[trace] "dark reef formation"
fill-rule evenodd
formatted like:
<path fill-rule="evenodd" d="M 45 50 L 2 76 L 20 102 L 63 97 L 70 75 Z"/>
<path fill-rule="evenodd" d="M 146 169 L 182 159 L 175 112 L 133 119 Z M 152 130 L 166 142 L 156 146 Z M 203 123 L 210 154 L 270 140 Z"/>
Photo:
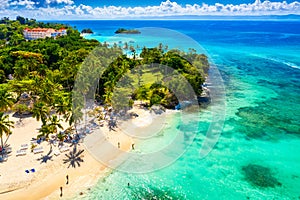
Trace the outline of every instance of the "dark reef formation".
<path fill-rule="evenodd" d="M 281 186 L 282 184 L 274 177 L 272 172 L 271 169 L 260 165 L 252 164 L 250 164 L 241 168 L 245 176 L 245 178 L 248 182 L 254 186 L 260 187 L 263 188 L 271 187 L 273 188 L 277 186 Z"/>
<path fill-rule="evenodd" d="M 140 199 L 159 200 L 174 200 L 174 199 L 178 200 L 182 200 L 186 199 L 186 198 L 178 194 L 176 194 L 172 191 L 169 189 L 160 189 L 153 187 L 145 189 L 145 188 L 140 187 L 136 189 L 138 190 L 133 191 L 133 195 L 132 193 L 133 198 L 131 199 L 136 200 Z"/>

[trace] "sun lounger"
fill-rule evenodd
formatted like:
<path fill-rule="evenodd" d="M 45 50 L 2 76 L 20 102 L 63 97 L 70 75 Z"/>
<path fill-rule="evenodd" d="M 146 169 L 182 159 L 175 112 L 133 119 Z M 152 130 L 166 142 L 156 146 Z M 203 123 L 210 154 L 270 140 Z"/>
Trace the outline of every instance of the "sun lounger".
<path fill-rule="evenodd" d="M 2 154 L 7 154 L 12 152 L 12 148 L 10 147 L 7 147 L 3 148 L 0 152 L 0 154 L 4 153 Z"/>
<path fill-rule="evenodd" d="M 37 144 L 40 144 L 42 142 L 41 139 L 38 139 L 37 142 Z"/>
<path fill-rule="evenodd" d="M 30 146 L 37 146 L 38 144 L 36 140 L 32 141 L 31 140 Z"/>
<path fill-rule="evenodd" d="M 21 146 L 21 150 L 25 150 L 28 149 L 29 145 L 27 144 L 22 144 Z"/>
<path fill-rule="evenodd" d="M 90 134 L 91 132 L 91 130 L 90 129 L 86 129 L 85 132 L 86 134 Z"/>
<path fill-rule="evenodd" d="M 64 146 L 60 148 L 60 152 L 62 153 L 63 152 L 69 151 L 69 147 L 68 146 Z"/>
<path fill-rule="evenodd" d="M 2 154 L 0 157 L 0 163 L 3 162 L 7 161 L 8 158 L 5 154 L 2 158 Z"/>
<path fill-rule="evenodd" d="M 100 126 L 98 124 L 94 122 L 95 123 L 92 123 L 90 127 L 92 128 L 90 129 L 94 129 Z"/>
<path fill-rule="evenodd" d="M 60 151 L 56 150 L 54 150 L 54 154 L 55 156 L 59 156 L 60 155 Z"/>
<path fill-rule="evenodd" d="M 21 156 L 26 155 L 26 150 L 19 150 L 16 152 L 16 156 Z"/>
<path fill-rule="evenodd" d="M 36 147 L 38 148 L 34 148 L 33 151 L 34 154 L 41 153 L 44 151 L 43 148 L 44 147 Z"/>

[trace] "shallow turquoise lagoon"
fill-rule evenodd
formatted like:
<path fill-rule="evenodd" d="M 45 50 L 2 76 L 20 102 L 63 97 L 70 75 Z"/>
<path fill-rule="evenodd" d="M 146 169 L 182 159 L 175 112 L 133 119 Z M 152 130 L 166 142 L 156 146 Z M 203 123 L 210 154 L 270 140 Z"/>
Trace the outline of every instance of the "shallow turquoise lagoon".
<path fill-rule="evenodd" d="M 179 31 L 189 36 L 201 44 L 208 54 L 212 63 L 216 65 L 222 75 L 226 92 L 226 118 L 220 139 L 211 153 L 203 159 L 199 159 L 199 150 L 204 141 L 206 132 L 209 126 L 211 115 L 209 107 L 191 118 L 190 123 L 181 123 L 179 115 L 175 114 L 160 135 L 147 143 L 137 144 L 137 149 L 142 152 L 157 148 L 155 140 L 167 143 L 172 137 L 172 133 L 178 131 L 182 133 L 191 130 L 197 130 L 196 137 L 187 152 L 174 163 L 165 168 L 151 173 L 139 174 L 129 174 L 115 170 L 105 179 L 100 179 L 97 185 L 89 191 L 84 191 L 84 196 L 78 196 L 79 199 L 212 199 L 300 199 L 300 21 L 291 21 L 170 21 L 103 21 L 79 22 L 74 21 L 68 23 L 75 25 L 80 29 L 90 27 L 97 33 L 88 37 L 97 39 L 103 42 L 110 40 L 113 33 L 117 28 L 160 27 Z M 142 34 L 125 39 L 139 45 L 155 41 L 153 38 L 146 37 Z M 179 42 L 173 41 L 169 38 L 164 41 L 171 42 L 170 46 L 183 45 Z M 122 41 L 124 36 L 114 36 L 114 41 Z"/>

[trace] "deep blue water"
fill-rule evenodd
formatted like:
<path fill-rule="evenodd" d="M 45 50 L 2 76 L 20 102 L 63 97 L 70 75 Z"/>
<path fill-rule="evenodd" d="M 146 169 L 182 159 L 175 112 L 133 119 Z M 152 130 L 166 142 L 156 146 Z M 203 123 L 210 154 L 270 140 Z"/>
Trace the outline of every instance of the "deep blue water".
<path fill-rule="evenodd" d="M 145 44 L 157 46 L 159 40 L 173 48 L 179 45 L 188 45 L 179 40 L 173 40 L 158 32 L 154 37 L 142 33 L 141 35 L 114 36 L 114 31 L 120 27 L 129 28 L 154 27 L 172 29 L 185 34 L 195 40 L 204 48 L 210 59 L 218 68 L 223 78 L 226 94 L 226 111 L 225 122 L 219 142 L 211 153 L 203 159 L 199 160 L 199 151 L 209 124 L 209 108 L 201 113 L 200 117 L 193 117 L 188 126 L 182 129 L 182 125 L 175 115 L 169 127 L 163 130 L 164 135 L 156 140 L 166 141 L 170 139 L 169 135 L 177 128 L 183 132 L 195 124 L 200 127 L 193 143 L 186 153 L 174 163 L 168 167 L 154 172 L 137 175 L 115 171 L 105 179 L 101 179 L 95 187 L 85 195 L 77 198 L 94 199 L 156 199 L 187 199 L 300 199 L 300 65 L 300 21 L 162 21 L 71 21 L 65 22 L 80 29 L 90 28 L 96 33 L 85 37 L 97 39 L 102 42 L 132 41 L 140 46 Z M 141 144 L 135 147 L 141 151 L 152 147 L 146 144 Z M 273 181 L 280 184 L 268 185 Z M 264 169 L 271 170 L 269 175 Z M 266 184 L 270 187 L 258 186 Z M 127 182 L 132 186 L 127 188 Z"/>

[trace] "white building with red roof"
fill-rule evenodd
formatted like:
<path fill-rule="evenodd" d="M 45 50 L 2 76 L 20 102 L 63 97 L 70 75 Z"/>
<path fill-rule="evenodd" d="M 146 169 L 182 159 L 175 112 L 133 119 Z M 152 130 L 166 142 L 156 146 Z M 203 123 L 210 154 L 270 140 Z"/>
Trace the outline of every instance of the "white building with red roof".
<path fill-rule="evenodd" d="M 38 39 L 42 38 L 43 39 L 47 37 L 56 37 L 60 36 L 67 35 L 67 30 L 62 28 L 62 29 L 57 30 L 50 28 L 35 28 L 29 29 L 31 28 L 25 28 L 23 31 L 24 38 L 30 40 Z"/>

